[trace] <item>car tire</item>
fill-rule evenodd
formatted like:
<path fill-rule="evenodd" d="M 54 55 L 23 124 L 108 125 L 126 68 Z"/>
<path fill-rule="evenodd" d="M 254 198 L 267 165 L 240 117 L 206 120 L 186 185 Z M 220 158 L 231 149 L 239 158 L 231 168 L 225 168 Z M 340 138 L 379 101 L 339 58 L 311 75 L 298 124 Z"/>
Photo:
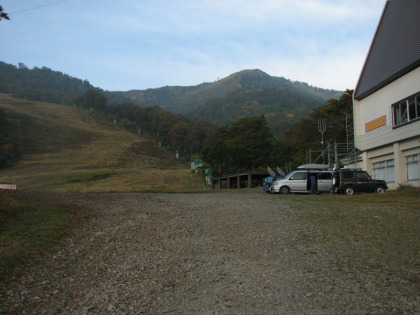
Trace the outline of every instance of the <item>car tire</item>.
<path fill-rule="evenodd" d="M 344 188 L 344 193 L 347 195 L 353 195 L 354 193 L 354 188 L 352 186 L 348 186 Z"/>
<path fill-rule="evenodd" d="M 285 186 L 282 186 L 279 190 L 279 191 L 281 194 L 285 194 L 286 195 L 290 193 L 290 191 L 289 187 Z"/>
<path fill-rule="evenodd" d="M 385 192 L 385 188 L 382 186 L 380 185 L 376 187 L 375 190 L 376 193 L 380 193 L 381 194 Z"/>

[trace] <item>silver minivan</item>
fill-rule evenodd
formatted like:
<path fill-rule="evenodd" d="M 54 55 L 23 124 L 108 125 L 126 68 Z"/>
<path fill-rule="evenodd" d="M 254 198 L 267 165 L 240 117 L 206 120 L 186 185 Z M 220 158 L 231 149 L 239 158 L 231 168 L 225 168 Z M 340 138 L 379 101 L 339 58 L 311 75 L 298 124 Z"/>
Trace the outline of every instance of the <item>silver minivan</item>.
<path fill-rule="evenodd" d="M 288 194 L 289 193 L 310 193 L 311 185 L 310 180 L 310 176 L 315 175 L 317 180 L 317 185 L 316 192 L 323 193 L 330 192 L 332 187 L 332 171 L 301 170 L 297 170 L 299 171 L 294 171 L 282 178 L 275 180 L 271 187 L 271 192 L 274 193 Z"/>

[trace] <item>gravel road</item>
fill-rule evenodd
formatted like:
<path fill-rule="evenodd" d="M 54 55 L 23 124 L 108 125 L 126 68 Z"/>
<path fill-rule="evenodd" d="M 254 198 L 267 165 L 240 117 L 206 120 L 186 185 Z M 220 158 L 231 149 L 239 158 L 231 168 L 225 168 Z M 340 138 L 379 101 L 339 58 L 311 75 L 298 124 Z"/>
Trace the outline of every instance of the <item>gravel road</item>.
<path fill-rule="evenodd" d="M 375 293 L 360 289 L 360 284 L 334 270 L 332 260 L 316 242 L 309 242 L 301 237 L 309 229 L 296 215 L 288 201 L 282 202 L 275 196 L 267 195 L 260 190 L 243 190 L 218 193 L 194 194 L 60 194 L 61 202 L 86 207 L 92 212 L 91 218 L 83 224 L 55 250 L 46 254 L 41 262 L 30 267 L 28 272 L 10 285 L 0 296 L 0 313 L 39 314 L 159 314 L 165 313 L 188 314 L 376 314 L 396 313 L 394 309 L 375 300 Z"/>

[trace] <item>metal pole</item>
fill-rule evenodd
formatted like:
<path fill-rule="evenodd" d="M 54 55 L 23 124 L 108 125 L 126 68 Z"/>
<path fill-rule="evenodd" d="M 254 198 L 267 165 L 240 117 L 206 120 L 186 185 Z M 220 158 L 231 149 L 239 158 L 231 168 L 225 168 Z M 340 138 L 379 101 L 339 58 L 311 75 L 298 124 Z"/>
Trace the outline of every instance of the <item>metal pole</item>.
<path fill-rule="evenodd" d="M 338 153 L 338 147 L 336 142 L 334 145 L 335 162 L 335 167 L 333 168 L 339 168 Z"/>
<path fill-rule="evenodd" d="M 330 145 L 328 142 L 327 149 L 328 165 L 329 168 L 331 168 L 331 162 L 330 149 Z"/>
<path fill-rule="evenodd" d="M 321 134 L 322 139 L 321 142 L 322 154 L 323 164 L 325 163 L 324 154 L 324 146 L 323 148 L 324 140 L 323 135 L 326 130 L 326 125 L 325 118 L 322 118 L 318 120 L 318 130 Z"/>

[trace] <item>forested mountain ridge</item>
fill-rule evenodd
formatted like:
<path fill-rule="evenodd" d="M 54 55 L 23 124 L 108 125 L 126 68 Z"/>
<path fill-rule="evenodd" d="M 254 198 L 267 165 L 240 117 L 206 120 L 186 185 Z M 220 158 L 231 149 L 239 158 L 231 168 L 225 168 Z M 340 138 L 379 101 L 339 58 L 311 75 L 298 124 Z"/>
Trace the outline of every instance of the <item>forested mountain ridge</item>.
<path fill-rule="evenodd" d="M 46 67 L 29 69 L 23 63 L 19 63 L 18 67 L 0 61 L 0 92 L 10 94 L 20 98 L 37 101 L 51 102 L 61 104 L 69 104 L 71 101 L 71 97 L 80 95 L 87 90 L 94 87 L 86 80 L 82 80 L 74 78 L 60 72 L 54 71 Z"/>
<path fill-rule="evenodd" d="M 117 91 L 105 91 L 100 88 L 92 86 L 88 81 L 75 78 L 61 72 L 52 70 L 46 67 L 30 69 L 20 62 L 18 67 L 0 61 L 0 92 L 14 95 L 14 96 L 33 100 L 53 102 L 61 104 L 71 104 L 71 97 L 77 97 L 89 89 L 95 88 L 106 96 L 109 104 L 116 104 L 129 101 L 137 105 L 152 106 L 159 106 L 174 113 L 187 114 L 195 108 L 203 106 L 209 101 L 216 98 L 222 98 L 252 90 L 265 89 L 289 89 L 299 95 L 310 97 L 322 102 L 339 97 L 341 92 L 314 87 L 302 82 L 294 82 L 282 77 L 273 77 L 260 70 L 244 70 L 233 74 L 227 77 L 211 83 L 204 83 L 194 86 L 172 86 L 143 90 Z"/>
<path fill-rule="evenodd" d="M 104 94 L 107 98 L 109 103 L 117 104 L 128 100 L 123 97 L 120 92 L 113 92 L 105 91 L 90 84 L 88 80 L 82 80 L 68 75 L 58 71 L 55 71 L 46 67 L 30 69 L 22 63 L 19 63 L 18 67 L 0 61 L 0 93 L 10 94 L 15 97 L 29 100 L 69 105 L 73 102 L 74 99 L 90 89 L 95 89 Z"/>
<path fill-rule="evenodd" d="M 339 97 L 341 92 L 333 90 L 329 90 L 313 87 L 301 82 L 293 82 L 287 79 L 280 77 L 274 77 L 267 74 L 260 70 L 257 69 L 253 70 L 244 70 L 233 74 L 227 77 L 211 83 L 205 83 L 195 86 L 182 87 L 180 86 L 168 86 L 156 89 L 140 90 L 133 90 L 120 93 L 125 97 L 135 104 L 151 106 L 158 106 L 174 113 L 180 113 L 191 117 L 190 113 L 198 108 L 202 107 L 208 102 L 212 100 L 255 90 L 283 89 L 288 89 L 299 95 L 311 98 L 317 103 L 323 103 L 330 99 Z"/>
<path fill-rule="evenodd" d="M 250 117 L 264 115 L 270 127 L 278 138 L 283 136 L 283 131 L 293 123 L 310 114 L 313 109 L 331 99 L 337 99 L 342 92 L 313 87 L 301 82 L 294 82 L 284 78 L 271 76 L 258 69 L 241 71 L 211 83 L 204 83 L 194 86 L 168 86 L 154 89 L 123 91 L 107 91 L 94 87 L 86 80 L 81 80 L 45 67 L 29 69 L 21 62 L 18 67 L 0 61 L 0 92 L 9 94 L 15 97 L 36 101 L 72 105 L 77 103 L 82 95 L 89 91 L 103 94 L 106 99 L 104 104 L 117 105 L 128 103 L 142 107 L 150 107 L 157 106 L 174 114 L 182 114 L 195 121 L 208 121 L 218 126 L 225 126 L 242 117 Z"/>
<path fill-rule="evenodd" d="M 207 102 L 204 106 L 196 108 L 190 112 L 187 116 L 193 120 L 205 120 L 218 126 L 225 126 L 230 124 L 241 117 L 245 117 L 264 116 L 276 136 L 281 137 L 285 129 L 298 120 L 309 115 L 315 107 L 321 106 L 325 101 L 305 95 L 301 95 L 288 88 L 277 89 L 275 88 L 265 89 L 248 90 L 244 91 L 238 94 L 231 94 L 223 98 L 215 98 Z"/>

